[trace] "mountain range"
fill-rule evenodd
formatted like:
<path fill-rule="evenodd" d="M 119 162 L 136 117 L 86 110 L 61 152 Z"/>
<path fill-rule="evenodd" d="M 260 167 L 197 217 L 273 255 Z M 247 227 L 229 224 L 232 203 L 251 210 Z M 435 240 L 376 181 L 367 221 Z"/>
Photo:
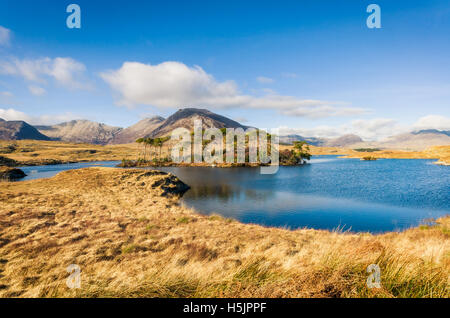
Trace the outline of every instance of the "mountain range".
<path fill-rule="evenodd" d="M 104 145 L 111 144 L 122 144 L 131 143 L 141 137 L 159 137 L 169 135 L 174 129 L 182 127 L 193 131 L 193 125 L 194 119 L 202 119 L 203 128 L 249 128 L 235 121 L 205 109 L 187 108 L 178 110 L 178 111 L 166 119 L 159 116 L 144 119 L 129 127 L 125 128 L 110 126 L 105 124 L 87 120 L 74 120 L 54 125 L 44 125 L 32 126 L 23 121 L 6 121 L 0 118 L 0 139 L 9 140 L 29 139 L 40 140 L 55 140 L 80 143 L 87 143 Z"/>
<path fill-rule="evenodd" d="M 105 145 L 110 144 L 122 144 L 131 143 L 141 137 L 158 137 L 170 135 L 173 130 L 182 127 L 193 131 L 193 119 L 202 119 L 203 128 L 249 128 L 238 122 L 205 109 L 191 108 L 183 108 L 167 118 L 157 116 L 143 119 L 130 127 L 124 128 L 116 127 L 87 120 L 75 120 L 51 126 L 32 126 L 23 121 L 6 121 L 0 118 L 0 139 L 9 140 L 29 139 L 40 140 L 55 140 L 88 143 Z M 290 135 L 280 136 L 280 144 L 291 144 L 295 141 L 306 140 L 310 145 L 327 147 L 368 148 L 421 150 L 431 146 L 440 145 L 450 145 L 450 131 L 444 131 L 429 129 L 395 135 L 377 142 L 365 141 L 359 136 L 352 134 L 343 135 L 336 138 L 324 138 L 308 137 L 297 135 Z"/>
<path fill-rule="evenodd" d="M 359 148 L 368 148 L 391 149 L 418 151 L 433 146 L 446 145 L 450 145 L 450 131 L 432 130 L 419 130 L 408 133 L 404 133 L 392 136 L 379 141 L 365 141 L 360 137 L 353 134 L 349 134 L 334 138 L 310 138 L 297 135 L 280 136 L 280 143 L 291 144 L 295 141 L 306 140 L 310 145 L 325 147 L 340 147 L 356 149 Z"/>
<path fill-rule="evenodd" d="M 23 121 L 6 121 L 0 118 L 0 139 L 5 140 L 19 140 L 23 139 L 46 140 L 50 140 L 50 138 L 41 133 L 34 127 Z"/>
<path fill-rule="evenodd" d="M 81 143 L 104 144 L 110 143 L 114 138 L 116 134 L 123 130 L 119 127 L 109 126 L 105 124 L 95 122 L 87 120 L 72 120 L 72 121 L 50 126 L 34 126 L 42 134 L 49 137 L 53 140 L 60 140 Z"/>

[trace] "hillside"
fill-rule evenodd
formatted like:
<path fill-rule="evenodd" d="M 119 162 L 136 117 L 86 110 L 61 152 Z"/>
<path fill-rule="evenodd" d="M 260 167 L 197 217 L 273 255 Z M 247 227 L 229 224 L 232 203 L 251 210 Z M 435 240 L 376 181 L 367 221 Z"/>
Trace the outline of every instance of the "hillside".
<path fill-rule="evenodd" d="M 401 134 L 390 137 L 378 143 L 379 148 L 394 149 L 417 150 L 423 150 L 431 146 L 450 145 L 450 137 L 448 131 L 428 130 L 423 130 L 421 131 Z"/>
<path fill-rule="evenodd" d="M 74 142 L 97 144 L 106 144 L 110 142 L 118 132 L 122 131 L 122 128 L 112 126 L 87 120 L 74 120 L 72 121 L 50 126 L 36 126 L 37 129 L 43 134 L 50 137 L 55 140 Z"/>
<path fill-rule="evenodd" d="M 340 137 L 328 140 L 322 144 L 322 146 L 329 147 L 348 147 L 354 144 L 358 143 L 363 142 L 362 138 L 354 134 L 348 134 Z"/>
<path fill-rule="evenodd" d="M 165 119 L 159 116 L 154 116 L 156 117 L 146 118 L 131 126 L 127 128 L 121 130 L 115 134 L 113 139 L 108 144 L 123 144 L 135 142 L 136 139 L 147 136 L 152 134 L 153 131 L 163 123 Z"/>
<path fill-rule="evenodd" d="M 96 144 L 121 144 L 132 143 L 137 139 L 141 137 L 157 137 L 169 135 L 176 128 L 183 127 L 193 131 L 193 122 L 194 118 L 202 119 L 203 127 L 230 128 L 248 128 L 239 123 L 228 118 L 209 111 L 205 109 L 187 108 L 181 109 L 166 119 L 159 116 L 144 119 L 133 125 L 124 129 L 86 120 L 76 120 L 52 126 L 36 126 L 40 132 L 56 140 L 71 142 L 78 142 Z"/>
<path fill-rule="evenodd" d="M 189 108 L 179 110 L 174 114 L 169 117 L 157 128 L 153 132 L 150 136 L 156 137 L 170 135 L 173 130 L 182 127 L 193 131 L 193 120 L 197 118 L 202 120 L 203 126 L 205 128 L 209 128 L 213 127 L 218 128 L 241 128 L 246 129 L 247 127 L 235 121 L 223 116 L 217 114 L 205 109 Z"/>
<path fill-rule="evenodd" d="M 309 141 L 310 145 L 322 147 L 339 147 L 355 149 L 360 148 L 368 148 L 391 149 L 413 151 L 422 151 L 430 147 L 437 146 L 443 146 L 450 145 L 450 131 L 442 131 L 432 129 L 428 130 L 413 131 L 413 132 L 394 135 L 379 141 L 365 141 L 359 136 L 352 134 L 344 135 L 340 137 L 331 139 L 325 138 L 315 138 L 303 137 L 299 135 L 288 135 L 280 137 L 280 143 L 292 144 L 293 141 L 302 140 Z"/>
<path fill-rule="evenodd" d="M 322 138 L 308 137 L 304 137 L 300 135 L 290 134 L 292 135 L 283 135 L 279 137 L 279 140 L 280 144 L 287 144 L 289 145 L 296 141 L 306 141 L 311 145 L 315 146 L 319 146 L 326 142 L 326 139 Z"/>
<path fill-rule="evenodd" d="M 23 121 L 6 121 L 2 119 L 0 121 L 0 140 L 22 140 L 26 139 L 43 140 L 50 140 L 49 137 L 41 133 L 35 128 L 27 123 Z"/>

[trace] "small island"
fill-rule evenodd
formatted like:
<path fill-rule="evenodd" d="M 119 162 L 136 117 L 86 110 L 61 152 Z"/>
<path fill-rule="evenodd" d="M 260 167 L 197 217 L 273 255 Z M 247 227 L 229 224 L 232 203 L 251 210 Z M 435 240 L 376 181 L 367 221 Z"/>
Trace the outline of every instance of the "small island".
<path fill-rule="evenodd" d="M 236 141 L 234 144 L 234 163 L 227 162 L 225 152 L 221 162 L 206 162 L 202 156 L 202 162 L 194 162 L 194 157 L 192 154 L 190 162 L 175 162 L 171 159 L 169 150 L 172 146 L 170 137 L 152 138 L 140 138 L 135 141 L 143 146 L 136 160 L 122 158 L 122 162 L 117 165 L 117 167 L 131 168 L 132 167 L 152 167 L 191 166 L 209 166 L 222 168 L 239 167 L 250 167 L 267 166 L 272 162 L 264 163 L 259 160 L 256 162 L 251 162 L 250 158 L 249 141 L 248 136 L 246 136 L 245 145 L 245 162 L 238 162 L 237 158 Z M 307 161 L 311 159 L 310 147 L 306 141 L 295 141 L 290 149 L 279 150 L 279 165 L 284 166 L 294 166 L 307 164 Z M 207 145 L 212 142 L 209 140 L 202 143 L 203 151 Z M 268 141 L 268 151 L 267 155 L 270 159 L 271 152 L 271 148 Z M 258 157 L 262 156 L 258 150 Z M 272 135 L 268 135 L 269 141 Z M 223 145 L 226 141 L 224 136 Z"/>

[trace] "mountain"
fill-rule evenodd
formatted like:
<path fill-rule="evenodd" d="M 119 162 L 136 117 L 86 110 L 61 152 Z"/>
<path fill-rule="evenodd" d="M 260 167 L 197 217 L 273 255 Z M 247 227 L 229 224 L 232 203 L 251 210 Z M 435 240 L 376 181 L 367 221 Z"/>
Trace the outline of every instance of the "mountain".
<path fill-rule="evenodd" d="M 425 134 L 442 134 L 450 137 L 450 130 L 445 131 L 441 130 L 433 129 L 429 129 L 425 130 L 421 130 L 413 132 L 411 133 L 416 135 Z"/>
<path fill-rule="evenodd" d="M 450 131 L 428 130 L 415 131 L 417 132 L 405 133 L 401 134 L 392 136 L 388 138 L 377 143 L 377 146 L 381 148 L 385 148 L 411 150 L 423 150 L 431 146 L 450 145 Z"/>
<path fill-rule="evenodd" d="M 113 144 L 123 144 L 135 142 L 135 140 L 141 137 L 147 136 L 151 134 L 156 128 L 160 126 L 163 121 L 164 123 L 165 118 L 158 116 L 154 116 L 156 117 L 148 118 L 144 119 L 133 125 L 127 128 L 121 130 L 115 134 L 113 139 L 108 143 Z"/>
<path fill-rule="evenodd" d="M 363 142 L 362 138 L 354 134 L 349 134 L 336 138 L 327 140 L 322 146 L 331 147 L 348 147 L 354 144 L 355 144 Z"/>
<path fill-rule="evenodd" d="M 179 110 L 175 113 L 162 122 L 160 126 L 155 129 L 151 134 L 151 136 L 156 137 L 170 135 L 173 130 L 181 127 L 186 128 L 192 131 L 193 129 L 193 119 L 201 119 L 204 128 L 241 128 L 246 129 L 248 127 L 226 117 L 217 114 L 205 109 L 189 108 Z"/>
<path fill-rule="evenodd" d="M 357 148 L 370 148 L 391 149 L 420 151 L 432 146 L 450 145 L 450 131 L 443 131 L 432 129 L 422 130 L 391 136 L 380 141 L 365 141 L 358 136 L 353 134 L 346 135 L 336 138 L 331 139 L 321 138 L 310 138 L 297 135 L 292 135 L 280 136 L 280 143 L 292 144 L 293 141 L 304 140 L 315 146 L 332 147 L 340 147 L 356 149 Z"/>
<path fill-rule="evenodd" d="M 183 127 L 193 131 L 193 119 L 198 118 L 202 120 L 203 127 L 230 128 L 248 128 L 239 123 L 228 118 L 214 113 L 205 109 L 187 108 L 181 109 L 166 119 L 159 116 L 144 119 L 133 125 L 124 129 L 86 120 L 76 120 L 52 126 L 35 126 L 39 131 L 55 140 L 59 140 L 73 142 L 83 142 L 97 144 L 122 144 L 135 142 L 135 140 L 141 137 L 157 137 L 170 135 L 175 128 Z"/>
<path fill-rule="evenodd" d="M 323 138 L 308 137 L 304 137 L 299 135 L 291 134 L 293 135 L 284 135 L 279 137 L 279 142 L 282 144 L 286 144 L 290 145 L 294 143 L 292 142 L 299 141 L 304 141 L 308 142 L 308 144 L 316 146 L 320 146 L 327 141 Z"/>
<path fill-rule="evenodd" d="M 7 140 L 21 140 L 25 139 L 44 140 L 50 140 L 50 138 L 41 133 L 35 128 L 27 123 L 23 121 L 6 121 L 0 118 L 0 139 Z"/>
<path fill-rule="evenodd" d="M 122 128 L 112 126 L 87 120 L 74 120 L 72 121 L 50 126 L 36 126 L 37 129 L 43 134 L 50 137 L 55 140 L 59 140 L 73 142 L 79 142 L 97 144 L 106 144 L 112 140 L 116 134 L 122 130 Z"/>
<path fill-rule="evenodd" d="M 305 141 L 314 146 L 329 147 L 351 147 L 354 145 L 358 145 L 364 142 L 362 138 L 356 135 L 352 134 L 348 134 L 339 137 L 331 139 L 329 138 L 304 137 L 299 135 L 290 135 L 280 136 L 280 143 L 291 144 L 295 141 Z"/>

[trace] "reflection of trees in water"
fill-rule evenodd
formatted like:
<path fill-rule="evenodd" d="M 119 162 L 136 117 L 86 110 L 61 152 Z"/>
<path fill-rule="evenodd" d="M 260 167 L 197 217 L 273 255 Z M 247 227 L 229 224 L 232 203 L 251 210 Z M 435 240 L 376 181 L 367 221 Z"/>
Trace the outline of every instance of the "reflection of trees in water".
<path fill-rule="evenodd" d="M 259 190 L 259 191 L 252 189 L 246 189 L 245 193 L 246 197 L 253 200 L 264 201 L 275 197 L 275 192 L 271 191 Z"/>
<path fill-rule="evenodd" d="M 274 197 L 275 193 L 264 189 L 251 189 L 246 186 L 257 183 L 263 180 L 266 180 L 277 177 L 273 175 L 260 175 L 260 168 L 221 168 L 199 167 L 173 167 L 162 169 L 162 170 L 173 173 L 192 188 L 185 194 L 184 198 L 188 200 L 216 199 L 223 203 L 233 201 L 245 204 L 245 200 L 265 202 L 268 199 Z"/>
<path fill-rule="evenodd" d="M 213 185 L 199 185 L 192 187 L 189 191 L 186 196 L 189 199 L 195 199 L 214 198 L 218 199 L 223 202 L 238 201 L 246 200 L 259 201 L 265 201 L 269 199 L 274 197 L 274 193 L 269 191 L 249 189 L 244 189 L 238 186 L 232 186 L 228 184 L 219 184 Z"/>
<path fill-rule="evenodd" d="M 216 197 L 222 200 L 227 201 L 231 199 L 239 199 L 241 191 L 238 189 L 233 189 L 233 187 L 227 184 L 220 185 L 197 185 L 192 187 L 189 191 L 187 197 L 191 198 L 196 199 L 211 197 Z"/>

